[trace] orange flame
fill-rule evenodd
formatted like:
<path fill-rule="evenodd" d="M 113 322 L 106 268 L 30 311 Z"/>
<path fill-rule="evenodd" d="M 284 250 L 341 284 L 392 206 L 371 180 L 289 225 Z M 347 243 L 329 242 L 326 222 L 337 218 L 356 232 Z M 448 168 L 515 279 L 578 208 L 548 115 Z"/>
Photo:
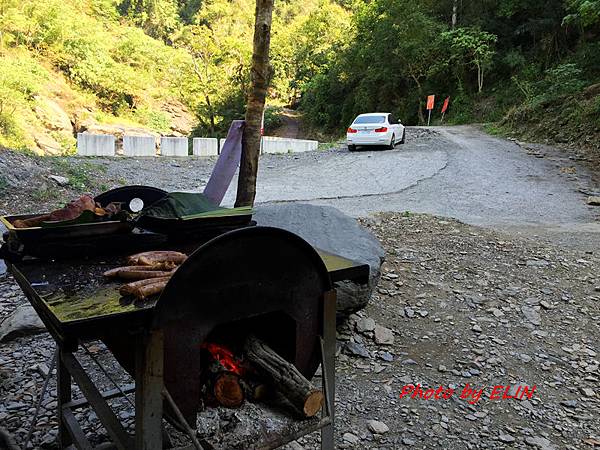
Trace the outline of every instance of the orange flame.
<path fill-rule="evenodd" d="M 244 375 L 243 374 L 243 369 L 238 361 L 235 357 L 233 353 L 227 347 L 214 343 L 202 343 L 201 348 L 205 349 L 210 353 L 212 357 L 220 363 L 226 370 L 234 373 L 240 376 Z"/>

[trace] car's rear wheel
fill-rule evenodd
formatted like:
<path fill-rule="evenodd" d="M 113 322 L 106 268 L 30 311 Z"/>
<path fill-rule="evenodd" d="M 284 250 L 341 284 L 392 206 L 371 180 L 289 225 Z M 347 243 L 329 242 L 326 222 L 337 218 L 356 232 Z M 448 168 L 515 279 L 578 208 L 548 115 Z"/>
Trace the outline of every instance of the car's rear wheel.
<path fill-rule="evenodd" d="M 395 135 L 392 135 L 392 136 L 389 146 L 388 144 L 388 149 L 393 150 L 395 146 Z"/>
<path fill-rule="evenodd" d="M 356 145 L 348 145 L 348 149 L 351 153 L 352 152 L 356 150 Z"/>
<path fill-rule="evenodd" d="M 405 142 L 405 137 L 406 131 L 404 128 L 403 131 L 402 138 L 399 143 L 402 144 L 406 143 Z"/>

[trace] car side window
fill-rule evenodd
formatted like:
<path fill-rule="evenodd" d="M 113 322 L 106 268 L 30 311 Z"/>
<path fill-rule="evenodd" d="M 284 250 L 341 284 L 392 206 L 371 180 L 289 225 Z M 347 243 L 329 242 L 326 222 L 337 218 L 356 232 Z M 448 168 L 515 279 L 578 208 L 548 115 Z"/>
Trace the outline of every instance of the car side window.
<path fill-rule="evenodd" d="M 396 124 L 397 122 L 395 118 L 392 114 L 389 114 L 388 116 L 388 120 L 389 124 Z"/>

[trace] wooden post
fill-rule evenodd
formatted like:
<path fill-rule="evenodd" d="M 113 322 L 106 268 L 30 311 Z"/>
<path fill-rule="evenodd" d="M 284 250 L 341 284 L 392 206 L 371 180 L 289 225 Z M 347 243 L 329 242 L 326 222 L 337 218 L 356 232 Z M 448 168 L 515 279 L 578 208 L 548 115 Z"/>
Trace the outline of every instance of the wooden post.
<path fill-rule="evenodd" d="M 323 330 L 324 352 L 323 358 L 324 372 L 323 383 L 327 383 L 325 395 L 327 396 L 330 409 L 331 424 L 322 428 L 321 433 L 321 450 L 332 450 L 335 448 L 334 443 L 335 419 L 335 363 L 336 341 L 336 290 L 332 289 L 324 294 L 323 299 Z"/>
<path fill-rule="evenodd" d="M 71 377 L 63 362 L 63 355 L 65 352 L 59 345 L 59 354 L 57 360 L 57 403 L 59 424 L 58 443 L 60 449 L 65 449 L 73 443 L 72 439 L 67 427 L 65 426 L 63 416 L 63 405 L 71 401 L 72 397 Z"/>
<path fill-rule="evenodd" d="M 162 393 L 164 385 L 163 374 L 163 359 L 164 343 L 162 330 L 153 330 L 147 333 L 143 332 L 138 337 L 136 352 L 136 375 L 135 408 L 136 412 L 135 421 L 135 450 L 162 450 L 162 426 L 163 404 Z"/>
<path fill-rule="evenodd" d="M 270 35 L 274 0 L 256 0 L 255 21 L 251 75 L 252 84 L 248 97 L 243 138 L 243 147 L 239 173 L 237 194 L 235 206 L 253 206 L 256 194 L 256 179 L 261 140 L 261 125 L 268 85 L 271 77 L 271 69 L 269 61 Z"/>

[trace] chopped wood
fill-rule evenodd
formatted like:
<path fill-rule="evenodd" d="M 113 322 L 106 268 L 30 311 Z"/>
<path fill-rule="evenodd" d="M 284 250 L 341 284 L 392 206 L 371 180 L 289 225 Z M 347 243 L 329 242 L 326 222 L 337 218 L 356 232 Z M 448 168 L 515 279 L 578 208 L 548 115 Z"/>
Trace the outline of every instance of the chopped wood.
<path fill-rule="evenodd" d="M 246 341 L 244 347 L 244 354 L 262 376 L 264 376 L 298 411 L 306 417 L 312 417 L 317 414 L 322 407 L 324 398 L 322 391 L 313 386 L 298 370 L 294 365 L 280 356 L 265 343 L 254 336 L 249 336 Z"/>
<path fill-rule="evenodd" d="M 231 408 L 236 408 L 242 405 L 244 398 L 244 392 L 241 385 L 239 377 L 235 374 L 231 372 L 223 372 L 217 375 L 213 383 L 213 393 L 217 402 L 223 406 Z"/>

